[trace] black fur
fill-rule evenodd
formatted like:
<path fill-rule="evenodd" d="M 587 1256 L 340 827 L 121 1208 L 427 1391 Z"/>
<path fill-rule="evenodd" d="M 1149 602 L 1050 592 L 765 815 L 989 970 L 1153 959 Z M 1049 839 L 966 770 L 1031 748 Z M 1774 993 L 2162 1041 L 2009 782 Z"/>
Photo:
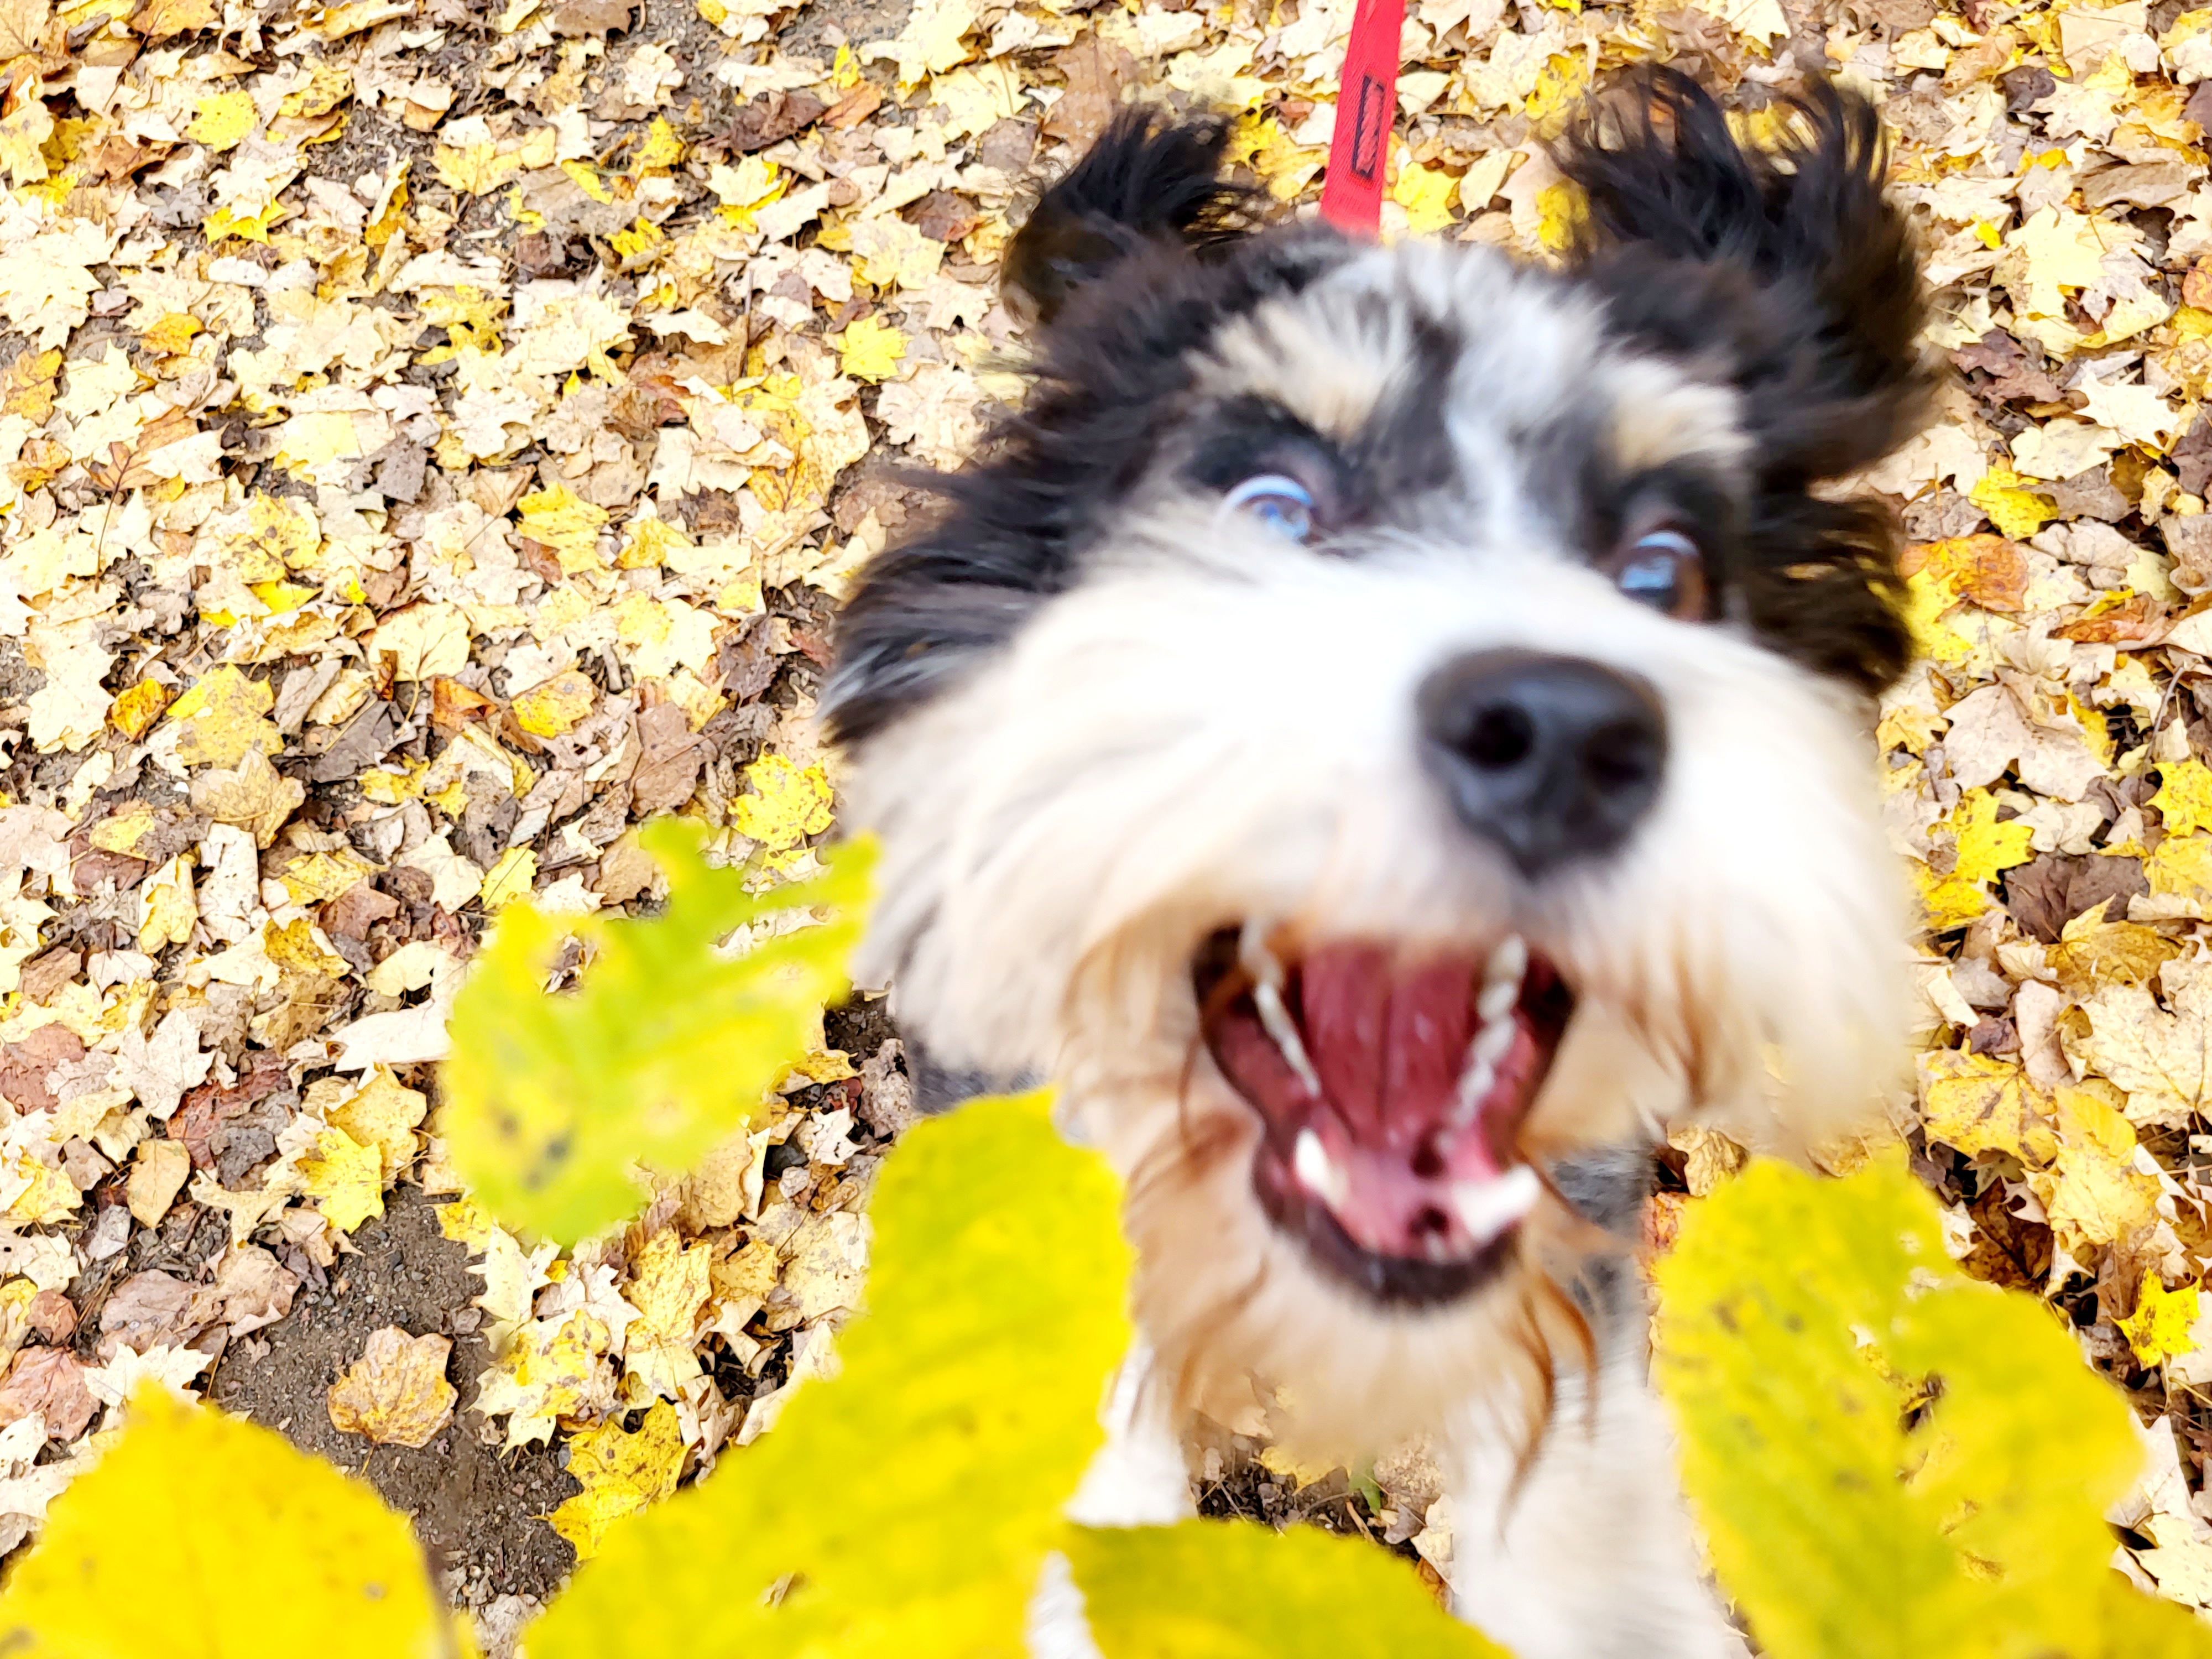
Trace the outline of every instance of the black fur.
<path fill-rule="evenodd" d="M 1753 626 L 1808 665 L 1876 690 L 1904 670 L 1911 641 L 1896 613 L 1895 531 L 1878 505 L 1814 500 L 1807 488 L 1872 464 L 1911 434 L 1923 416 L 1932 381 L 1915 343 L 1926 311 L 1910 225 L 1882 192 L 1887 153 L 1876 110 L 1862 97 L 1817 82 L 1791 104 L 1805 131 L 1773 154 L 1739 146 L 1716 102 L 1686 76 L 1660 69 L 1636 77 L 1634 100 L 1617 137 L 1607 137 L 1601 110 L 1589 116 L 1561 149 L 1561 167 L 1584 191 L 1589 213 L 1571 267 L 1607 296 L 1613 328 L 1640 345 L 1696 362 L 1720 356 L 1745 401 L 1759 484 L 1738 581 Z"/>
<path fill-rule="evenodd" d="M 1069 172 L 1045 191 L 1005 252 L 1001 286 L 1044 323 L 1055 319 L 1074 292 L 1149 246 L 1166 246 L 1204 258 L 1231 246 L 1255 225 L 1252 195 L 1219 179 L 1229 125 L 1213 116 L 1174 125 L 1156 110 L 1140 106 L 1124 110 Z"/>

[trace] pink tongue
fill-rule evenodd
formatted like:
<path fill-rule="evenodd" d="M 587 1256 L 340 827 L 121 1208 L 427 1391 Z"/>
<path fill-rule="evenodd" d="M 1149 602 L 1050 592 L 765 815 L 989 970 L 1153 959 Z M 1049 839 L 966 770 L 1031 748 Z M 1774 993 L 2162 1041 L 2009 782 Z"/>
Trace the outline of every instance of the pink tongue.
<path fill-rule="evenodd" d="M 1471 1000 L 1477 965 L 1466 957 L 1432 958 L 1396 973 L 1389 952 L 1370 945 L 1341 944 L 1322 946 L 1304 957 L 1300 967 L 1300 1023 L 1309 1055 L 1352 1140 L 1370 1149 L 1407 1155 L 1443 1122 L 1453 1099 L 1473 1032 Z"/>

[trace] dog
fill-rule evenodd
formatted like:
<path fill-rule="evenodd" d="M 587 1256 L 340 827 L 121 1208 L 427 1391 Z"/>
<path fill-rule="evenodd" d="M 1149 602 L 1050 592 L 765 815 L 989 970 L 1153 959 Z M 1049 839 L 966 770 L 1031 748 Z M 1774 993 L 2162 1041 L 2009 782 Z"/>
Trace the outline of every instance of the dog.
<path fill-rule="evenodd" d="M 823 710 L 850 763 L 847 823 L 881 836 L 883 893 L 855 978 L 889 984 L 925 1105 L 1026 1079 L 1051 1079 L 1066 1133 L 1102 1148 L 1124 1177 L 1139 1343 L 1109 1404 L 1109 1440 L 1070 1510 L 1094 1524 L 1165 1522 L 1192 1513 L 1189 1434 L 1267 1403 L 1291 1444 L 1352 1463 L 1425 1436 L 1454 1498 L 1455 1611 L 1525 1659 L 1691 1659 L 1742 1650 L 1699 1565 L 1647 1363 L 1636 1247 L 1653 1149 L 1672 1125 L 1707 1124 L 1757 1147 L 1800 1153 L 1861 1120 L 1900 1066 L 1905 904 L 1877 817 L 1869 710 L 1909 659 L 1890 515 L 1843 485 L 1915 432 L 1930 392 L 1912 234 L 1882 191 L 1887 151 L 1876 112 L 1856 94 L 1816 82 L 1784 111 L 1778 148 L 1750 145 L 1693 82 L 1662 70 L 1570 131 L 1558 158 L 1586 206 L 1556 270 L 1472 243 L 1364 244 L 1316 222 L 1273 219 L 1223 177 L 1224 123 L 1127 111 L 1038 202 L 1007 250 L 1004 287 L 1035 320 L 1030 393 L 965 468 L 941 479 L 942 516 L 866 570 L 843 615 Z M 1063 1577 L 1034 1609 L 1040 1650 L 1086 1651 L 1079 1597 Z"/>

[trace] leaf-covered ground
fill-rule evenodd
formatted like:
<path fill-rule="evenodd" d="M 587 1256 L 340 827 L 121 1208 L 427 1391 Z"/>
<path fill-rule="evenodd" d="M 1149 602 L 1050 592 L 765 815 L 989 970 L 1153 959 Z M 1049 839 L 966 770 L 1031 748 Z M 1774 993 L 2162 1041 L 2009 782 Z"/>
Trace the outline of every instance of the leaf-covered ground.
<path fill-rule="evenodd" d="M 990 282 L 1012 205 L 1133 91 L 1239 109 L 1238 162 L 1286 202 L 1314 194 L 1352 0 L 1081 8 L 1049 0 L 515 0 L 0 1 L 0 1546 L 28 1538 L 136 1380 L 151 1373 L 253 1414 L 376 1480 L 416 1522 L 495 1649 L 605 1528 L 766 1426 L 789 1383 L 817 1369 L 867 1264 L 866 1193 L 908 1108 L 896 1051 L 872 1008 L 835 1016 L 776 1115 L 620 1231 L 562 1257 L 524 1248 L 458 1193 L 427 1111 L 446 1011 L 490 913 L 517 895 L 580 912 L 650 898 L 635 824 L 669 811 L 701 820 L 721 851 L 811 872 L 836 783 L 809 722 L 833 606 L 850 574 L 921 510 L 899 469 L 956 461 L 1000 396 L 1018 342 Z M 2212 366 L 2212 9 L 1850 0 L 1708 0 L 1704 7 L 1415 0 L 1389 228 L 1498 243 L 1542 258 L 1572 213 L 1541 143 L 1587 87 L 1620 64 L 1668 56 L 1756 113 L 1800 71 L 1832 68 L 1883 100 L 1942 302 L 1932 342 L 1957 368 L 1937 428 L 1874 477 L 1905 508 L 1923 663 L 1887 702 L 1877 740 L 1896 840 L 1926 895 L 1918 1170 L 1950 1206 L 1950 1245 L 1978 1274 L 2047 1294 L 2148 1426 L 2157 1475 L 2121 1516 L 2130 1568 L 2181 1601 L 2212 1604 L 2207 1210 L 2212 878 L 2212 426 L 2199 411 Z M 1242 1464 L 1231 1435 L 1209 1502 L 1370 1529 L 1449 1571 L 1449 1520 L 1418 1458 L 1354 1496 L 1347 1476 Z M 1691 1194 L 1726 1175 L 1733 1149 L 1686 1137 L 1674 1171 Z"/>

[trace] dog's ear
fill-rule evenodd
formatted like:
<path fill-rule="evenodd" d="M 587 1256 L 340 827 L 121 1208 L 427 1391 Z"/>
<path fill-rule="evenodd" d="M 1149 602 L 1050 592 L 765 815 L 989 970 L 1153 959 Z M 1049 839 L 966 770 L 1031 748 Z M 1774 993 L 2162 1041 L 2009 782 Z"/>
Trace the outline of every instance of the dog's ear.
<path fill-rule="evenodd" d="M 1122 111 L 1070 171 L 1045 191 L 1005 252 L 1001 287 L 1041 322 L 1051 322 L 1077 289 L 1098 279 L 1119 262 L 1149 248 L 1182 247 L 1205 259 L 1253 228 L 1252 192 L 1220 179 L 1229 124 L 1216 116 L 1176 122 L 1155 108 L 1138 106 Z"/>
<path fill-rule="evenodd" d="M 1796 482 L 1837 477 L 1873 463 L 1916 430 L 1932 382 L 1917 344 L 1925 305 L 1910 224 L 1882 192 L 1887 152 L 1877 111 L 1861 95 L 1816 81 L 1786 106 L 1786 137 L 1772 150 L 1739 143 L 1714 100 L 1680 73 L 1660 69 L 1636 76 L 1627 104 L 1597 106 L 1571 135 L 1559 154 L 1563 171 L 1584 191 L 1588 211 L 1570 260 L 1606 290 L 1616 320 L 1667 349 L 1694 356 L 1727 349 L 1771 480 Z"/>

